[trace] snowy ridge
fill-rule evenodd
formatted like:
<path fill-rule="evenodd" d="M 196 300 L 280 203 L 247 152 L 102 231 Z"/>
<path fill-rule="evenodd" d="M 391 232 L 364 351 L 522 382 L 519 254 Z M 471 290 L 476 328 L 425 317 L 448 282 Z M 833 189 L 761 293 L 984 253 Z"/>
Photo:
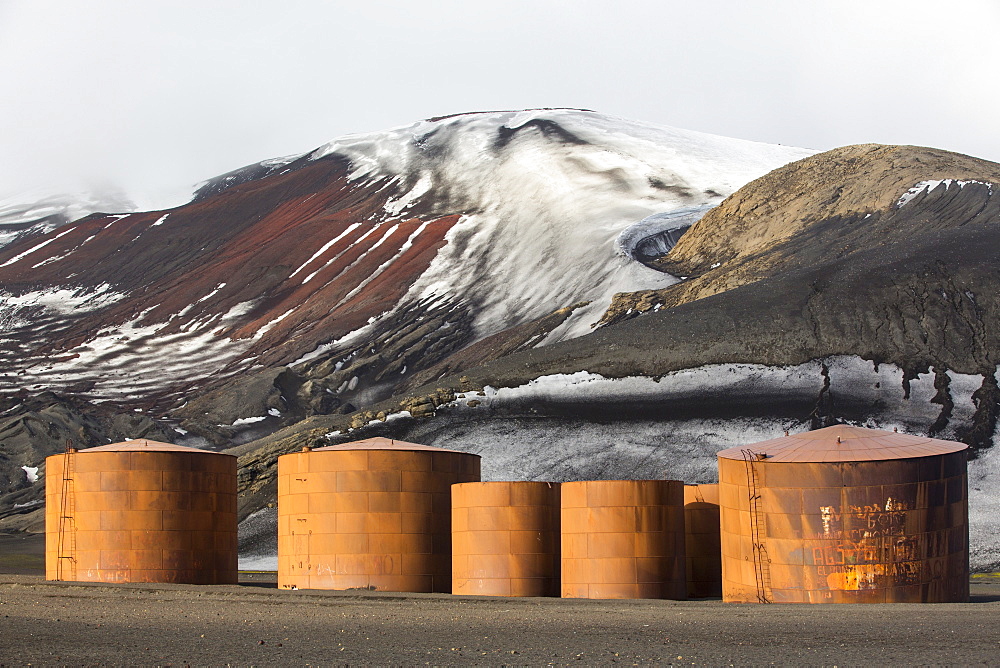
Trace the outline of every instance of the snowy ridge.
<path fill-rule="evenodd" d="M 46 234 L 60 226 L 79 219 L 96 212 L 123 211 L 132 211 L 136 208 L 133 202 L 120 193 L 101 194 L 95 193 L 83 193 L 76 195 L 53 195 L 37 193 L 23 193 L 18 196 L 0 199 L 0 248 L 25 236 Z"/>

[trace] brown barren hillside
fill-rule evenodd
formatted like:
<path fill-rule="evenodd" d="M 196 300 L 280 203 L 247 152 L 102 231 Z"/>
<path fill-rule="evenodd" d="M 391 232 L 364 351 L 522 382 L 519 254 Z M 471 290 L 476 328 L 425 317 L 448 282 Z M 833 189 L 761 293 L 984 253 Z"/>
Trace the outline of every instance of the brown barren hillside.
<path fill-rule="evenodd" d="M 868 144 L 843 147 L 790 163 L 744 186 L 705 216 L 685 234 L 671 252 L 654 263 L 658 268 L 687 279 L 664 290 L 619 295 L 602 322 L 616 322 L 631 308 L 633 313 L 648 310 L 659 304 L 668 307 L 700 299 L 795 268 L 805 268 L 840 261 L 854 253 L 900 243 L 914 243 L 945 230 L 995 221 L 1000 210 L 1000 200 L 990 198 L 992 188 L 984 184 L 1000 183 L 1000 164 L 932 148 Z M 943 181 L 968 182 L 965 188 L 945 183 L 922 189 L 904 206 L 899 206 L 900 199 L 919 183 Z"/>

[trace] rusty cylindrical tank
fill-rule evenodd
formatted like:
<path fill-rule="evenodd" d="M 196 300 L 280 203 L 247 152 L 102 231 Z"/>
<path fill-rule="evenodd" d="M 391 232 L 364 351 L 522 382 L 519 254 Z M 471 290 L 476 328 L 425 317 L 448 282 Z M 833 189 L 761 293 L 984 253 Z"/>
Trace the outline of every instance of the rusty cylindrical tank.
<path fill-rule="evenodd" d="M 53 455 L 46 459 L 46 579 L 107 582 L 169 582 L 195 584 L 231 584 L 237 582 L 237 460 L 235 456 L 141 439 Z"/>
<path fill-rule="evenodd" d="M 888 602 L 959 602 L 968 600 L 969 571 L 968 552 L 967 446 L 961 443 L 848 426 L 834 426 L 719 452 L 724 600 L 734 602 L 796 602 L 819 603 Z"/>
<path fill-rule="evenodd" d="M 452 537 L 453 545 L 452 574 L 452 594 L 503 596 L 559 596 L 560 579 L 559 574 L 560 516 L 559 483 L 537 482 L 475 482 L 452 485 Z"/>
<path fill-rule="evenodd" d="M 451 484 L 480 480 L 480 456 L 383 438 L 375 438 L 285 455 L 278 458 L 278 582 L 280 588 L 348 589 L 357 588 L 413 592 L 451 592 Z"/>
<path fill-rule="evenodd" d="M 722 592 L 720 521 L 719 496 L 717 484 L 686 484 L 684 488 L 684 498 L 686 561 L 688 596 L 694 598 L 721 597 Z"/>
<path fill-rule="evenodd" d="M 568 598 L 662 598 L 682 600 L 687 598 L 683 494 L 683 482 L 667 480 L 629 480 L 625 481 L 591 481 L 563 483 L 561 487 L 562 569 L 562 596 Z"/>

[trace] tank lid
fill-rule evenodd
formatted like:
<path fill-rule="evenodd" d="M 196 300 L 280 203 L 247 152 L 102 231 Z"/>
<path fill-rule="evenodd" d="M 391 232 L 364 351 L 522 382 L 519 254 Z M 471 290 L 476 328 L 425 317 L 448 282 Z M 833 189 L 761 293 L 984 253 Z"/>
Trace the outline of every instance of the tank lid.
<path fill-rule="evenodd" d="M 739 447 L 726 449 L 717 453 L 720 458 L 742 460 L 744 451 L 751 451 L 758 461 L 775 462 L 826 462 L 879 461 L 941 455 L 962 451 L 968 448 L 966 444 L 958 442 L 844 425 L 836 425 L 827 428 L 790 435 Z"/>
<path fill-rule="evenodd" d="M 475 456 L 470 453 L 413 443 L 381 437 L 376 437 L 362 440 L 312 449 L 312 452 L 359 450 L 386 450 L 450 452 Z"/>
<path fill-rule="evenodd" d="M 79 450 L 80 453 L 91 452 L 116 452 L 137 451 L 160 452 L 184 452 L 206 454 L 215 454 L 222 455 L 226 454 L 201 449 L 144 439 L 137 439 L 88 448 Z"/>

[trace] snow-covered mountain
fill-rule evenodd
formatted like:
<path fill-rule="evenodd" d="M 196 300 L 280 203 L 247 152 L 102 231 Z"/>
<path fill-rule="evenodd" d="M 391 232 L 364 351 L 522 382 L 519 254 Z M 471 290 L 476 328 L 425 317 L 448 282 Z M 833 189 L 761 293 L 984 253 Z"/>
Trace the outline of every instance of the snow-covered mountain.
<path fill-rule="evenodd" d="M 665 287 L 677 279 L 636 262 L 615 240 L 648 245 L 661 231 L 655 221 L 675 211 L 705 210 L 748 181 L 810 152 L 643 124 L 584 111 L 540 110 L 457 115 L 383 132 L 343 137 L 303 156 L 266 161 L 205 183 L 192 203 L 169 211 L 95 216 L 24 237 L 0 250 L 0 327 L 6 352 L 0 354 L 0 391 L 71 388 L 92 398 L 149 403 L 187 396 L 191 390 L 244 371 L 314 358 L 385 326 L 398 313 L 435 307 L 455 314 L 448 322 L 462 329 L 446 352 L 570 305 L 584 304 L 536 343 L 550 343 L 589 332 L 618 292 Z M 421 366 L 416 359 L 399 370 L 404 375 Z"/>

